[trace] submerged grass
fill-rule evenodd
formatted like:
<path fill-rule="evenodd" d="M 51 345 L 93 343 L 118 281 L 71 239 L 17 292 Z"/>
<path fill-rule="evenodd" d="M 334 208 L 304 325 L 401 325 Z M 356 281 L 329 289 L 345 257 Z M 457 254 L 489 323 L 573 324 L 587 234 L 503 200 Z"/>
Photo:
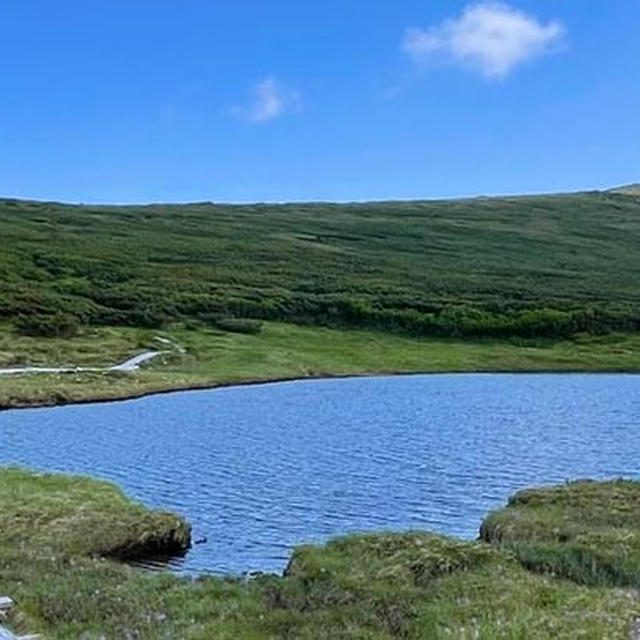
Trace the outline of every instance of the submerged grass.
<path fill-rule="evenodd" d="M 284 576 L 266 575 L 251 579 L 205 577 L 191 580 L 164 573 L 148 574 L 104 557 L 128 536 L 137 541 L 141 530 L 166 531 L 178 523 L 177 532 L 186 533 L 184 522 L 172 516 L 157 517 L 131 502 L 112 486 L 88 479 L 36 474 L 11 469 L 0 471 L 0 591 L 15 597 L 20 608 L 12 623 L 24 630 L 40 631 L 53 640 L 142 639 L 228 640 L 452 639 L 510 639 L 586 638 L 595 640 L 628 638 L 635 619 L 640 617 L 640 600 L 635 590 L 619 586 L 582 584 L 560 577 L 562 572 L 547 566 L 547 573 L 529 572 L 514 549 L 506 547 L 504 535 L 495 546 L 482 541 L 466 542 L 424 532 L 366 534 L 341 537 L 323 545 L 296 548 Z M 612 527 L 638 525 L 636 502 L 638 486 L 632 483 L 589 484 L 579 495 L 580 506 L 566 501 L 562 489 L 520 494 L 503 513 L 519 509 L 517 520 L 538 522 L 540 534 L 548 526 L 548 540 L 560 547 L 566 543 L 553 532 L 561 522 L 587 513 L 582 532 L 607 530 L 607 502 L 612 502 Z M 539 496 L 554 495 L 554 511 L 539 522 Z M 625 568 L 628 555 L 619 544 L 610 550 L 612 561 Z M 77 522 L 92 522 L 91 528 L 80 525 L 81 536 L 74 530 Z M 497 522 L 493 514 L 483 531 Z M 591 545 L 601 544 L 601 538 L 591 538 Z M 626 569 L 635 572 L 634 559 Z"/>

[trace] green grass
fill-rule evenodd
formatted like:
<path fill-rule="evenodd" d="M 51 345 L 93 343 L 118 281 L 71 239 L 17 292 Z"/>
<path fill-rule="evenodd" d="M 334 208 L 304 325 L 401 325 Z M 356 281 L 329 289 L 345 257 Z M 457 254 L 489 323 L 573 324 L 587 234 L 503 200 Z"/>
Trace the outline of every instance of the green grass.
<path fill-rule="evenodd" d="M 459 371 L 639 371 L 640 362 L 640 201 L 635 195 L 611 192 L 426 202 L 391 202 L 355 204 L 225 205 L 81 206 L 0 199 L 0 229 L 4 242 L 0 258 L 0 366 L 25 365 L 108 366 L 143 349 L 160 346 L 154 336 L 169 337 L 188 350 L 155 362 L 138 374 L 88 373 L 0 378 L 0 408 L 136 396 L 152 392 L 252 381 L 327 375 Z M 248 319 L 264 321 L 261 333 L 239 334 L 238 329 L 258 329 Z M 75 337 L 31 337 L 39 332 Z"/>
<path fill-rule="evenodd" d="M 523 491 L 512 498 L 506 508 L 489 516 L 483 525 L 482 539 L 512 551 L 522 564 L 535 571 L 554 573 L 585 584 L 640 587 L 640 484 L 621 480 L 607 483 L 575 482 L 556 488 Z"/>
<path fill-rule="evenodd" d="M 60 311 L 94 326 L 160 326 L 163 322 L 189 319 L 210 323 L 225 316 L 243 316 L 327 326 L 373 328 L 419 335 L 460 336 L 568 336 L 579 330 L 597 332 L 640 328 L 640 202 L 635 196 L 609 192 L 593 192 L 562 195 L 423 202 L 389 202 L 356 204 L 218 205 L 206 203 L 128 207 L 85 206 L 0 200 L 0 234 L 4 241 L 0 261 L 0 315 L 22 327 L 21 315 L 53 318 Z"/>
<path fill-rule="evenodd" d="M 159 348 L 159 343 L 153 341 L 154 334 L 147 331 L 124 327 L 109 328 L 103 327 L 91 327 L 84 330 L 81 335 L 71 338 L 43 338 L 19 335 L 8 323 L 0 324 L 0 368 L 16 366 L 84 366 L 91 367 L 109 366 L 124 360 L 137 351 L 147 348 Z"/>
<path fill-rule="evenodd" d="M 430 639 L 533 640 L 588 638 L 593 640 L 629 638 L 633 621 L 640 616 L 640 600 L 636 590 L 619 583 L 590 585 L 560 577 L 561 557 L 543 573 L 528 570 L 511 548 L 479 542 L 464 542 L 426 532 L 386 533 L 345 536 L 322 546 L 303 546 L 294 551 L 285 576 L 262 576 L 252 580 L 207 577 L 191 580 L 164 573 L 147 573 L 105 558 L 127 538 L 137 542 L 141 529 L 159 536 L 168 529 L 184 532 L 184 524 L 173 516 L 155 515 L 129 501 L 111 485 L 84 478 L 45 475 L 12 469 L 0 470 L 0 592 L 13 596 L 20 605 L 11 622 L 17 630 L 43 633 L 51 640 L 172 639 L 197 640 L 351 640 Z M 566 500 L 566 488 L 519 494 L 504 513 L 517 507 L 521 511 L 513 521 L 535 519 L 542 504 L 553 503 L 555 511 L 538 529 L 547 527 L 551 537 L 558 521 L 573 520 L 585 535 L 606 531 L 609 516 L 614 530 L 621 522 L 630 532 L 640 524 L 637 502 L 640 486 L 629 482 L 570 486 L 576 500 Z M 617 544 L 608 553 L 617 566 L 636 572 L 635 561 Z M 588 543 L 595 548 L 601 541 L 593 536 Z"/>
<path fill-rule="evenodd" d="M 373 534 L 336 539 L 323 547 L 306 547 L 295 551 L 286 579 L 279 582 L 278 606 L 303 613 L 303 633 L 298 635 L 299 617 L 292 616 L 291 637 L 314 638 L 348 637 L 369 638 L 524 638 L 626 638 L 632 615 L 639 605 L 625 594 L 604 589 L 580 587 L 572 583 L 530 573 L 509 556 L 486 544 L 463 542 L 422 532 L 411 532 L 403 534 Z M 346 620 L 353 625 L 353 631 L 345 632 Z"/>
<path fill-rule="evenodd" d="M 133 558 L 163 553 L 167 554 L 184 552 L 190 546 L 190 526 L 181 519 L 169 513 L 149 511 L 140 505 L 133 503 L 111 484 L 87 478 L 28 473 L 18 469 L 7 469 L 2 474 L 2 492 L 0 514 L 0 529 L 3 543 L 20 548 L 42 547 L 49 553 L 59 553 L 68 556 L 97 556 L 117 558 Z"/>
<path fill-rule="evenodd" d="M 577 337 L 565 341 L 515 339 L 510 341 L 492 339 L 476 340 L 414 338 L 376 331 L 340 330 L 280 323 L 265 323 L 257 336 L 200 328 L 192 330 L 177 325 L 165 331 L 120 327 L 86 329 L 81 336 L 69 339 L 47 339 L 16 336 L 9 325 L 0 328 L 0 367 L 14 364 L 108 366 L 145 348 L 167 348 L 153 339 L 158 336 L 170 339 L 185 349 L 154 361 L 138 373 L 85 373 L 7 376 L 0 378 L 0 408 L 45 405 L 101 399 L 114 399 L 173 389 L 196 388 L 243 382 L 319 376 L 425 372 L 513 371 L 640 371 L 640 334 Z"/>

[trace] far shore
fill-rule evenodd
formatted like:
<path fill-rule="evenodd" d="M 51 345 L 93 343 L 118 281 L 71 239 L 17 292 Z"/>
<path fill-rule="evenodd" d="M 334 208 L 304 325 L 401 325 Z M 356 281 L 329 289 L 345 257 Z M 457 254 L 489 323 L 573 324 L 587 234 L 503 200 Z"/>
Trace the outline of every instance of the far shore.
<path fill-rule="evenodd" d="M 453 370 L 449 371 L 381 372 L 371 372 L 340 374 L 324 374 L 307 376 L 270 378 L 264 379 L 258 378 L 229 382 L 205 383 L 186 386 L 144 391 L 139 393 L 125 394 L 113 397 L 109 396 L 100 396 L 76 399 L 55 401 L 50 403 L 46 401 L 7 406 L 0 405 L 0 411 L 18 410 L 59 407 L 73 405 L 96 404 L 104 404 L 116 402 L 122 402 L 154 396 L 238 387 L 257 386 L 296 382 L 306 382 L 328 380 L 420 376 L 453 375 L 458 376 L 481 375 L 640 375 L 640 370 L 584 370 L 576 369 L 574 370 L 485 370 L 465 371 Z"/>
<path fill-rule="evenodd" d="M 67 341 L 16 337 L 9 327 L 0 330 L 0 352 L 12 352 L 14 361 L 0 361 L 0 369 L 55 369 L 59 371 L 5 375 L 0 377 L 0 410 L 19 409 L 129 400 L 151 395 L 249 385 L 324 379 L 401 375 L 466 374 L 640 374 L 640 334 L 615 334 L 603 336 L 578 336 L 574 339 L 561 341 L 537 340 L 508 341 L 491 339 L 477 340 L 418 338 L 372 331 L 345 330 L 267 322 L 257 336 L 203 329 L 191 330 L 176 326 L 162 332 L 120 327 L 92 328 L 82 335 Z M 158 339 L 174 344 L 172 350 L 154 351 Z M 16 359 L 29 365 L 14 365 Z"/>

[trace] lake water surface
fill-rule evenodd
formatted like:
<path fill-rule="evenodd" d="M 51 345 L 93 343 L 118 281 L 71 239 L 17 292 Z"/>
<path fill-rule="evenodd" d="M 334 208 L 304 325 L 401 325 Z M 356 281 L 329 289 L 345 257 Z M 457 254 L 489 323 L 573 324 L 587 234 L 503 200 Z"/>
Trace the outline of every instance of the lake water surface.
<path fill-rule="evenodd" d="M 184 514 L 194 526 L 194 538 L 206 537 L 208 542 L 195 546 L 182 563 L 183 570 L 239 573 L 252 570 L 282 571 L 292 546 L 352 531 L 427 529 L 474 539 L 483 516 L 519 488 L 583 477 L 640 477 L 640 375 L 552 375 L 468 374 L 339 379 L 268 384 L 154 396 L 132 401 L 4 412 L 0 413 L 0 464 L 91 474 L 115 481 L 131 495 L 149 506 L 167 508 Z"/>

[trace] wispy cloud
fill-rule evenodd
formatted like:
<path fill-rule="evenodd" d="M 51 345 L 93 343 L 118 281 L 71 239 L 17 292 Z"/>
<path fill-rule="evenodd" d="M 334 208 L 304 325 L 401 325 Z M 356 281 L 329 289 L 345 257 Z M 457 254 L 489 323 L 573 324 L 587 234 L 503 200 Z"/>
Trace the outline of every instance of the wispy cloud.
<path fill-rule="evenodd" d="M 443 60 L 460 64 L 479 72 L 486 77 L 496 79 L 504 78 L 520 64 L 544 54 L 556 51 L 564 38 L 566 28 L 558 21 L 543 23 L 536 18 L 501 2 L 481 2 L 467 6 L 459 17 L 451 19 L 425 29 L 415 28 L 406 30 L 401 47 L 416 63 L 422 64 Z"/>
<path fill-rule="evenodd" d="M 286 89 L 279 85 L 273 77 L 267 77 L 257 83 L 253 89 L 253 96 L 249 104 L 242 106 L 236 106 L 232 108 L 232 114 L 253 123 L 264 123 L 275 119 L 281 116 L 286 112 L 300 107 L 300 96 L 298 92 Z"/>

